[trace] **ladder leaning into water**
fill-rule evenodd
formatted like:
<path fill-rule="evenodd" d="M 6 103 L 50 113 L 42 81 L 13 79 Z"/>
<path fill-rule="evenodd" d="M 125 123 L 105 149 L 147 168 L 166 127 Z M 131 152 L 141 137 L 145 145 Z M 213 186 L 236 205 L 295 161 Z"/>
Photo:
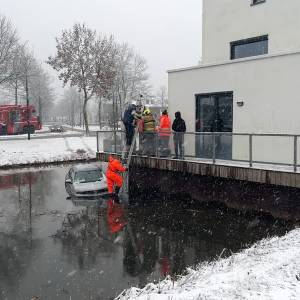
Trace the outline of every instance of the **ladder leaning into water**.
<path fill-rule="evenodd" d="M 132 156 L 136 143 L 137 138 L 139 133 L 138 130 L 138 126 L 136 126 L 134 136 L 130 147 L 128 150 L 128 147 L 125 143 L 125 145 L 122 152 L 122 162 L 125 167 L 126 165 L 127 171 L 123 173 L 123 183 L 122 187 L 119 192 L 119 196 L 123 198 L 124 200 L 128 201 L 129 185 L 129 168 Z"/>
<path fill-rule="evenodd" d="M 139 134 L 139 127 L 137 123 L 136 125 L 134 135 L 129 150 L 128 147 L 125 142 L 125 144 L 122 153 L 122 163 L 126 166 L 127 170 L 127 171 L 123 173 L 123 183 L 122 187 L 119 192 L 119 196 L 124 199 L 122 200 L 128 201 L 129 185 L 129 169 L 132 156 L 136 143 L 137 138 Z M 139 110 L 141 114 L 141 116 L 144 110 L 144 105 L 141 101 L 140 104 L 140 108 Z M 142 95 L 141 98 L 142 100 Z"/>

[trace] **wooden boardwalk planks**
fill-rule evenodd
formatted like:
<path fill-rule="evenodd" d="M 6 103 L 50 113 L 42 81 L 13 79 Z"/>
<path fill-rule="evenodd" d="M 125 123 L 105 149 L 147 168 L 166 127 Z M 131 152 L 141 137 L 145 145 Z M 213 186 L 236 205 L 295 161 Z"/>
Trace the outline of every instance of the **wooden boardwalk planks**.
<path fill-rule="evenodd" d="M 300 188 L 300 173 L 296 173 L 280 171 L 257 169 L 248 167 L 242 167 L 226 165 L 214 165 L 210 163 L 198 162 L 185 160 L 181 161 L 167 158 L 159 158 L 151 157 L 133 156 L 132 159 L 131 164 L 136 167 L 140 167 L 186 173 L 203 176 L 207 176 L 224 178 L 238 180 L 267 184 Z M 101 161 L 107 162 L 110 153 L 101 153 L 97 153 L 97 158 Z"/>

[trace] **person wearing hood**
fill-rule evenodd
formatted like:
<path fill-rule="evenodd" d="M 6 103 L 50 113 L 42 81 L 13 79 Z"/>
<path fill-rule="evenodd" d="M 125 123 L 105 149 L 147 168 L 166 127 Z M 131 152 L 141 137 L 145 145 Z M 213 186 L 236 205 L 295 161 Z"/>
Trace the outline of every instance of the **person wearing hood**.
<path fill-rule="evenodd" d="M 107 167 L 106 176 L 107 180 L 108 192 L 111 193 L 115 192 L 115 194 L 119 194 L 118 193 L 123 184 L 123 178 L 119 173 L 125 172 L 127 170 L 117 158 L 114 158 L 111 154 L 109 157 L 108 169 Z M 116 187 L 114 192 L 114 189 L 115 185 Z"/>
<path fill-rule="evenodd" d="M 135 127 L 137 123 L 137 120 L 141 119 L 140 106 L 138 106 L 134 104 L 129 104 L 125 110 L 123 116 L 122 120 L 125 128 L 126 134 L 126 146 L 129 148 L 131 145 L 134 137 L 134 133 Z"/>
<path fill-rule="evenodd" d="M 179 159 L 184 159 L 184 134 L 186 131 L 186 126 L 185 121 L 181 118 L 181 114 L 178 110 L 175 114 L 175 121 L 174 119 L 172 126 L 172 130 L 174 131 L 173 140 L 174 138 L 175 156 L 174 158 L 176 159 L 181 158 Z"/>

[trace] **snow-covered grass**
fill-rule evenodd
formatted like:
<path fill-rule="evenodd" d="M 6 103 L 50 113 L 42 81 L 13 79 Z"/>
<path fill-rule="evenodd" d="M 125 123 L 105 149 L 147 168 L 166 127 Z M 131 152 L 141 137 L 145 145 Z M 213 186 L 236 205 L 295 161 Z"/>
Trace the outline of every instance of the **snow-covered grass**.
<path fill-rule="evenodd" d="M 85 128 L 81 126 L 73 126 L 73 127 L 69 125 L 64 125 L 64 127 L 72 129 L 70 128 L 73 128 L 75 130 L 79 130 L 83 132 L 85 132 Z M 100 129 L 99 125 L 89 125 L 89 130 L 92 131 L 99 131 Z"/>
<path fill-rule="evenodd" d="M 10 140 L 0 141 L 0 166 L 6 166 L 39 163 L 56 162 L 80 159 L 90 159 L 95 158 L 97 145 L 96 144 L 96 137 L 68 137 L 67 136 L 60 138 L 42 139 L 22 140 Z"/>
<path fill-rule="evenodd" d="M 133 288 L 123 293 L 117 300 L 127 300 L 131 299 L 146 300 L 170 300 L 223 299 L 276 299 L 280 300 L 287 299 L 300 299 L 300 229 L 297 228 L 281 238 L 276 237 L 268 240 L 264 240 L 241 252 L 225 259 L 218 259 L 217 261 L 200 265 L 195 269 L 189 269 L 187 274 L 175 282 L 169 279 L 164 280 L 158 284 L 148 284 L 144 289 Z"/>

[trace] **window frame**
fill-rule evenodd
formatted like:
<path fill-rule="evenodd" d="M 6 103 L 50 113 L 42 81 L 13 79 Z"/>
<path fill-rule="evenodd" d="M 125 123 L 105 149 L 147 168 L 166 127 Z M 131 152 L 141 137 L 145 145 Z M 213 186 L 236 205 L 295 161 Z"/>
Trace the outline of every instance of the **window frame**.
<path fill-rule="evenodd" d="M 234 47 L 236 46 L 249 44 L 261 41 L 265 41 L 269 42 L 269 35 L 268 34 L 260 36 L 254 37 L 253 37 L 230 42 L 230 60 L 243 59 L 243 58 L 254 57 L 263 55 L 267 55 L 269 51 L 269 43 L 267 45 L 267 51 L 266 53 L 254 55 L 237 58 L 234 57 Z"/>

